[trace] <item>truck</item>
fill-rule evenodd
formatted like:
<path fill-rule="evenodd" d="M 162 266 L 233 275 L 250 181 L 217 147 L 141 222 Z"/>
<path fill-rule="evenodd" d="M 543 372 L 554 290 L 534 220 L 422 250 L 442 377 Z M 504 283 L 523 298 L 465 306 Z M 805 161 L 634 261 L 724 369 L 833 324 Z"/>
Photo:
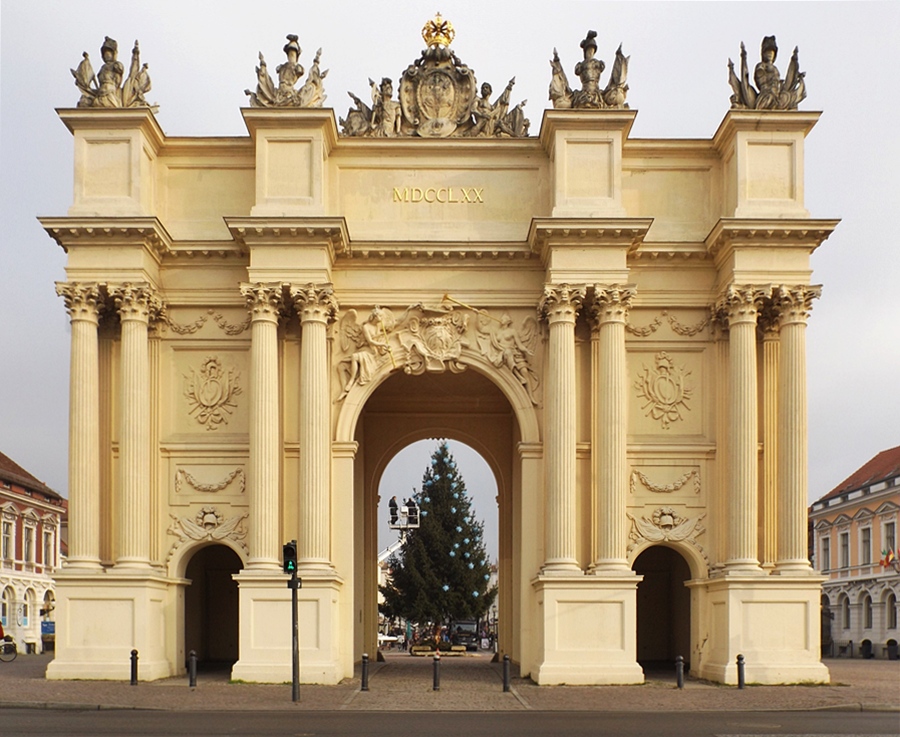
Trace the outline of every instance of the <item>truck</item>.
<path fill-rule="evenodd" d="M 478 624 L 476 620 L 457 620 L 452 622 L 450 629 L 450 638 L 451 644 L 458 645 L 464 645 L 467 650 L 477 650 L 479 642 Z"/>

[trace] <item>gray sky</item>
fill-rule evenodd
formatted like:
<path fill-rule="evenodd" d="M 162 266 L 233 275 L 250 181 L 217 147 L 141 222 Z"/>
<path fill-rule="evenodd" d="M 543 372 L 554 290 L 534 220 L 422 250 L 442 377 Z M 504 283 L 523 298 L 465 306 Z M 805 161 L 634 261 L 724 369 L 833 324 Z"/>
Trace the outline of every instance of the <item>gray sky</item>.
<path fill-rule="evenodd" d="M 53 109 L 75 106 L 79 96 L 70 73 L 87 50 L 96 69 L 104 35 L 116 38 L 125 63 L 137 38 L 154 85 L 147 99 L 160 105 L 158 120 L 168 136 L 246 136 L 240 108 L 248 103 L 242 90 L 254 87 L 258 51 L 262 51 L 271 67 L 282 61 L 286 33 L 297 33 L 307 69 L 320 46 L 328 105 L 343 117 L 350 105 L 347 90 L 366 96 L 368 77 L 395 79 L 420 54 L 422 25 L 439 9 L 456 27 L 455 53 L 497 91 L 514 75 L 513 101 L 529 100 L 525 110 L 536 135 L 547 100 L 552 51 L 555 46 L 571 80 L 586 30 L 598 30 L 598 56 L 610 67 L 618 43 L 630 57 L 628 102 L 638 113 L 632 138 L 711 138 L 728 109 L 727 59 L 737 59 L 742 40 L 754 64 L 763 35 L 777 35 L 782 74 L 796 44 L 810 95 L 800 108 L 825 112 L 806 142 L 806 206 L 814 217 L 844 220 L 813 257 L 814 282 L 824 284 L 823 296 L 814 306 L 808 332 L 810 448 L 810 498 L 822 496 L 878 451 L 900 444 L 896 371 L 900 363 L 900 245 L 888 220 L 900 203 L 900 153 L 897 50 L 900 45 L 900 2 L 600 2 L 596 0 L 455 1 L 449 6 L 404 0 L 362 3 L 352 0 L 274 2 L 157 0 L 143 3 L 93 0 L 3 0 L 0 9 L 0 305 L 0 449 L 53 488 L 66 494 L 69 322 L 53 283 L 64 278 L 65 255 L 42 230 L 35 217 L 65 215 L 72 198 L 72 139 Z M 418 459 L 408 458 L 410 481 L 396 480 L 403 487 L 418 485 L 433 446 L 425 444 Z M 470 491 L 489 487 L 493 481 L 476 477 L 457 456 Z"/>

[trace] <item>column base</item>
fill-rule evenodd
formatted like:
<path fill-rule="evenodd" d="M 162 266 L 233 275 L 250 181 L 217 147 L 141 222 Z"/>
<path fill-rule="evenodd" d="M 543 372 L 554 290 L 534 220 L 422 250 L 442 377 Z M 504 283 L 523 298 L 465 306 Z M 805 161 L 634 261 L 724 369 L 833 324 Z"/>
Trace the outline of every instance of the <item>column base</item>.
<path fill-rule="evenodd" d="M 540 575 L 533 583 L 541 619 L 537 623 L 539 637 L 537 665 L 530 675 L 540 685 L 588 685 L 639 684 L 644 682 L 643 669 L 636 663 L 636 587 L 641 578 L 632 573 L 630 578 L 620 575 L 604 578 L 599 575 L 564 577 Z"/>
<path fill-rule="evenodd" d="M 46 670 L 46 678 L 52 680 L 78 679 L 131 680 L 131 650 L 138 650 L 138 678 L 142 681 L 150 681 L 175 675 L 178 671 L 166 656 L 166 611 L 171 608 L 173 591 L 168 578 L 151 573 L 129 575 L 120 571 L 114 575 L 105 571 L 89 574 L 64 568 L 56 577 L 57 619 L 56 653 Z"/>
<path fill-rule="evenodd" d="M 283 683 L 293 681 L 291 590 L 287 588 L 288 577 L 282 573 L 272 574 L 255 571 L 243 571 L 234 577 L 239 587 L 240 655 L 232 670 L 233 680 L 264 683 Z M 352 674 L 352 656 L 345 657 L 352 643 L 352 633 L 343 634 L 339 625 L 340 598 L 344 580 L 333 574 L 326 576 L 301 575 L 302 587 L 298 592 L 300 683 L 334 685 Z"/>
<path fill-rule="evenodd" d="M 820 661 L 820 602 L 822 577 L 806 576 L 789 578 L 785 576 L 738 576 L 733 574 L 718 578 L 688 583 L 704 600 L 700 613 L 700 631 L 707 634 L 698 654 L 698 664 L 691 663 L 691 672 L 702 678 L 732 685 L 737 683 L 736 659 L 739 654 L 745 656 L 745 682 L 769 685 L 797 683 L 829 683 L 828 669 Z"/>

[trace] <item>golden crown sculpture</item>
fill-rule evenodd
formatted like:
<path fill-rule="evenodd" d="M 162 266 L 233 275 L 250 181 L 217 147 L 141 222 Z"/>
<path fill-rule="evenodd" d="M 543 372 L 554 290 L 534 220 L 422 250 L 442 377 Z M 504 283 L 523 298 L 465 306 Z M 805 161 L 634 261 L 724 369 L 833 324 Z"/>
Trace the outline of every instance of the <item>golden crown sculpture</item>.
<path fill-rule="evenodd" d="M 438 45 L 446 47 L 451 44 L 455 36 L 455 31 L 452 24 L 448 21 L 444 20 L 438 11 L 434 19 L 427 21 L 422 30 L 422 36 L 428 46 Z"/>

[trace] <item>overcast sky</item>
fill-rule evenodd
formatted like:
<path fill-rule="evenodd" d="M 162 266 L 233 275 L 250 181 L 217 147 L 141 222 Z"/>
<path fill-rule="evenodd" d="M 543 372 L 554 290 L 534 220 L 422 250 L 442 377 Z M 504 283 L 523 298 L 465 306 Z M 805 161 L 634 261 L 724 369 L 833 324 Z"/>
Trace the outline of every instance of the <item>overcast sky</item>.
<path fill-rule="evenodd" d="M 526 98 L 532 133 L 538 134 L 550 79 L 549 59 L 555 46 L 571 81 L 586 30 L 598 30 L 598 56 L 610 67 L 619 42 L 630 57 L 628 103 L 638 112 L 632 138 L 711 138 L 729 107 L 726 60 L 737 59 L 742 40 L 755 64 L 762 36 L 776 34 L 780 50 L 777 64 L 784 74 L 792 48 L 798 46 L 809 93 L 801 109 L 825 111 L 806 141 L 806 206 L 815 218 L 843 218 L 838 229 L 813 256 L 814 282 L 824 284 L 823 296 L 814 307 L 808 330 L 810 448 L 810 499 L 822 496 L 878 451 L 900 444 L 897 371 L 900 367 L 900 244 L 892 220 L 900 207 L 900 153 L 897 51 L 900 46 L 900 2 L 600 2 L 596 0 L 410 2 L 308 1 L 276 2 L 156 0 L 149 2 L 3 0 L 0 11 L 0 285 L 0 450 L 53 488 L 66 494 L 69 322 L 53 283 L 64 278 L 65 254 L 42 230 L 35 217 L 65 215 L 72 198 L 72 139 L 54 109 L 75 106 L 79 96 L 70 73 L 87 50 L 96 71 L 100 66 L 99 48 L 106 34 L 116 39 L 126 68 L 133 40 L 138 39 L 153 82 L 148 100 L 159 104 L 158 122 L 170 136 L 230 136 L 247 134 L 239 109 L 248 103 L 242 90 L 255 87 L 256 56 L 261 50 L 272 68 L 282 61 L 286 33 L 297 33 L 303 52 L 300 60 L 308 69 L 316 49 L 321 47 L 328 106 L 344 117 L 350 104 L 347 91 L 368 95 L 367 78 L 398 77 L 422 49 L 421 27 L 439 9 L 456 27 L 455 53 L 474 70 L 478 83 L 489 81 L 497 92 L 515 75 L 514 103 Z M 434 444 L 423 443 L 418 457 L 405 460 L 409 478 L 391 480 L 401 490 L 419 484 Z M 470 472 L 456 453 L 470 492 L 492 485 L 473 466 Z"/>

